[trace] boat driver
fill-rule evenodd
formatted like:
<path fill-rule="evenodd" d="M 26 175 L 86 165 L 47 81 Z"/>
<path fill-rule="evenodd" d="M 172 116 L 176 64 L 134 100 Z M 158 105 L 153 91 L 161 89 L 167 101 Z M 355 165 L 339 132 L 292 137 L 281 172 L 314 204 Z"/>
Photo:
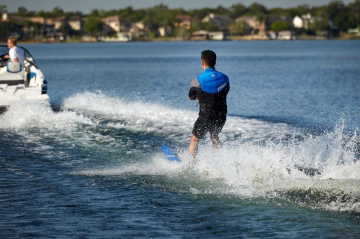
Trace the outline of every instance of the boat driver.
<path fill-rule="evenodd" d="M 7 41 L 7 45 L 9 49 L 9 53 L 7 55 L 3 56 L 4 59 L 8 59 L 12 62 L 20 63 L 21 65 L 24 63 L 25 55 L 23 49 L 17 47 L 17 42 L 16 38 L 12 37 L 9 37 Z"/>

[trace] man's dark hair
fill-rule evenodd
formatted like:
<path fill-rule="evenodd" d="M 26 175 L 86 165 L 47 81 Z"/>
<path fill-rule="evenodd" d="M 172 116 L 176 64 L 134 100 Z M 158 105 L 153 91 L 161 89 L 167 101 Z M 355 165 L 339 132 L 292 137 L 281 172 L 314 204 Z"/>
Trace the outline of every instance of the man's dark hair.
<path fill-rule="evenodd" d="M 204 63 L 210 67 L 215 67 L 216 63 L 216 53 L 213 51 L 209 50 L 205 50 L 203 51 L 202 51 L 201 55 L 201 59 Z"/>

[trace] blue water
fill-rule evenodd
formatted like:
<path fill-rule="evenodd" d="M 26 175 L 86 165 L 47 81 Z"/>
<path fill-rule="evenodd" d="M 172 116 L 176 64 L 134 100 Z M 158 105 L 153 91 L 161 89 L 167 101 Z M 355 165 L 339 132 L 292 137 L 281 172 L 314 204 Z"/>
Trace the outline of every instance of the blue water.
<path fill-rule="evenodd" d="M 360 238 L 360 147 L 357 129 L 360 124 L 360 41 L 254 41 L 245 42 L 130 43 L 30 44 L 25 45 L 33 54 L 49 82 L 50 107 L 36 104 L 17 104 L 0 117 L 0 238 L 308 238 Z M 223 147 L 217 151 L 212 149 L 208 139 L 201 144 L 198 161 L 190 163 L 186 150 L 198 106 L 186 98 L 191 79 L 201 72 L 199 54 L 203 49 L 214 49 L 218 55 L 217 69 L 226 73 L 231 79 L 231 91 L 228 98 L 230 116 L 221 136 Z M 183 163 L 167 162 L 159 149 L 162 144 L 169 144 L 184 159 Z M 299 167 L 320 169 L 321 175 L 310 176 L 300 171 Z"/>

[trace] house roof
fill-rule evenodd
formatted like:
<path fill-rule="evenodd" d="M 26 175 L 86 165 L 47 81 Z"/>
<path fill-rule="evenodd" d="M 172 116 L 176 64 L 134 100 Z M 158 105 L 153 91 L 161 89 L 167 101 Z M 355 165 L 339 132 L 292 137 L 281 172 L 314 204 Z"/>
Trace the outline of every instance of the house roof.
<path fill-rule="evenodd" d="M 178 19 L 182 21 L 192 21 L 192 17 L 187 15 L 180 15 L 176 16 L 176 19 Z"/>

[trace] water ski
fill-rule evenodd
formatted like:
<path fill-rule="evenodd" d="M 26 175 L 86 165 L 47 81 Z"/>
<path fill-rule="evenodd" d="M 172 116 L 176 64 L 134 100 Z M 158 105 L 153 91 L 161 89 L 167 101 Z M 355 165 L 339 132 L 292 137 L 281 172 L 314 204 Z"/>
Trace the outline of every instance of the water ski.
<path fill-rule="evenodd" d="M 177 154 L 172 151 L 167 145 L 163 145 L 161 148 L 162 152 L 163 152 L 167 159 L 167 160 L 172 161 L 181 162 L 181 160 L 177 155 Z"/>

